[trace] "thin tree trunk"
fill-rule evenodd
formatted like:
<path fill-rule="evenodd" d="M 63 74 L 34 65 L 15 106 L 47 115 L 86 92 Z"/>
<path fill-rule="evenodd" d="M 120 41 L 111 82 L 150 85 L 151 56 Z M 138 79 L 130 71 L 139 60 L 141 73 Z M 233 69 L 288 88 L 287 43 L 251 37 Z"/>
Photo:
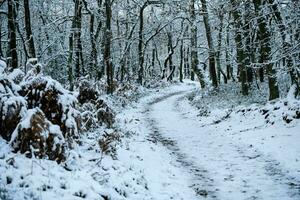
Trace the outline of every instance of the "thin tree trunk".
<path fill-rule="evenodd" d="M 227 44 L 226 53 L 226 64 L 227 78 L 228 80 L 233 79 L 234 82 L 233 71 L 229 55 L 229 51 L 231 51 L 230 44 L 230 38 L 229 27 L 227 27 L 226 30 L 226 46 Z"/>
<path fill-rule="evenodd" d="M 212 85 L 215 87 L 218 87 L 218 81 L 216 72 L 215 61 L 215 54 L 211 29 L 209 21 L 209 17 L 208 13 L 207 4 L 206 0 L 201 0 L 203 16 L 204 26 L 205 24 L 206 35 L 209 51 L 209 66 L 210 76 L 212 81 Z"/>
<path fill-rule="evenodd" d="M 87 1 L 85 0 L 83 0 L 83 5 L 84 3 L 85 9 L 89 14 L 90 18 L 89 25 L 89 32 L 91 47 L 89 62 L 89 66 L 90 70 L 89 71 L 90 73 L 94 71 L 95 69 L 97 72 L 98 64 L 98 53 L 96 43 L 96 37 L 94 28 L 95 24 L 95 15 L 93 12 L 93 10 L 90 10 L 88 7 Z M 99 78 L 98 76 L 97 74 L 97 78 Z"/>
<path fill-rule="evenodd" d="M 190 11 L 191 27 L 191 68 L 196 75 L 200 83 L 201 88 L 205 88 L 205 86 L 204 77 L 202 72 L 198 67 L 199 60 L 198 59 L 198 54 L 197 35 L 197 28 L 196 19 L 195 4 L 195 0 L 190 0 Z M 193 80 L 194 78 L 194 76 L 192 72 L 191 79 Z"/>
<path fill-rule="evenodd" d="M 180 82 L 183 82 L 183 72 L 184 58 L 184 54 L 183 43 L 183 39 L 181 39 L 180 50 L 180 58 L 179 73 L 179 78 Z"/>
<path fill-rule="evenodd" d="M 67 65 L 68 73 L 68 78 L 70 86 L 70 90 L 73 91 L 74 89 L 74 83 L 73 79 L 74 79 L 72 63 L 73 63 L 73 32 L 71 32 L 69 38 L 69 50 L 68 54 L 69 53 Z"/>
<path fill-rule="evenodd" d="M 152 54 L 151 65 L 151 70 L 150 68 L 151 71 L 150 76 L 153 76 L 154 75 L 155 63 L 155 59 L 156 51 L 155 53 L 156 50 L 153 44 L 152 50 Z"/>
<path fill-rule="evenodd" d="M 138 51 L 139 61 L 138 78 L 137 82 L 142 85 L 143 84 L 144 68 L 144 60 L 143 43 L 143 34 L 144 18 L 143 13 L 144 15 L 144 10 L 147 6 L 148 5 L 147 1 L 141 8 L 139 14 L 139 26 L 138 39 L 139 37 L 138 46 Z"/>
<path fill-rule="evenodd" d="M 124 55 L 124 57 L 123 55 L 120 61 L 120 66 L 121 70 L 120 68 L 121 73 L 120 77 L 120 81 L 123 82 L 124 80 L 125 75 L 126 71 L 127 60 L 129 56 L 130 48 L 129 46 L 127 49 L 128 44 L 128 40 L 126 40 L 125 44 L 124 53 L 123 51 Z M 125 32 L 125 37 L 128 38 L 129 33 L 129 29 L 128 14 L 126 14 L 126 21 L 125 25 L 126 29 Z"/>
<path fill-rule="evenodd" d="M 259 29 L 259 34 L 258 32 L 260 42 L 261 44 L 261 56 L 260 54 L 261 60 L 261 64 L 266 66 L 267 76 L 268 76 L 269 92 L 269 100 L 273 100 L 274 99 L 279 98 L 279 91 L 276 72 L 273 67 L 273 64 L 271 60 L 271 42 L 270 40 L 271 36 L 270 31 L 267 25 L 267 18 L 266 20 L 263 16 L 259 16 L 261 15 L 261 6 L 263 5 L 261 0 L 253 0 L 256 11 L 257 12 L 259 17 L 257 21 Z"/>
<path fill-rule="evenodd" d="M 2 23 L 3 21 L 1 13 L 0 16 L 0 59 L 4 57 L 4 56 L 2 48 L 2 33 L 1 35 L 2 29 Z"/>
<path fill-rule="evenodd" d="M 189 61 L 190 55 L 190 51 L 188 46 L 186 49 L 185 59 L 186 69 L 186 77 L 191 78 L 192 77 L 191 73 L 190 64 L 190 59 Z"/>
<path fill-rule="evenodd" d="M 113 69 L 111 57 L 111 42 L 112 38 L 111 25 L 112 12 L 111 5 L 111 0 L 105 0 L 104 5 L 105 3 L 105 14 L 106 18 L 105 29 L 105 34 L 104 39 L 105 37 L 104 56 L 104 60 L 106 69 L 107 79 L 107 92 L 108 94 L 112 94 L 114 92 L 113 77 L 114 77 L 113 73 Z"/>
<path fill-rule="evenodd" d="M 221 76 L 220 78 L 221 74 L 222 74 L 224 81 L 225 84 L 229 83 L 228 82 L 227 76 L 226 75 L 222 69 L 221 66 L 221 55 L 222 41 L 223 25 L 223 14 L 220 14 L 219 19 L 220 17 L 220 28 L 218 36 L 218 41 L 217 56 L 216 55 L 217 59 L 215 60 L 217 60 L 218 76 L 219 82 L 220 84 Z"/>
<path fill-rule="evenodd" d="M 172 38 L 172 34 L 169 32 L 167 33 L 168 43 L 168 54 L 164 62 L 164 67 L 162 79 L 163 79 L 167 77 L 167 79 L 169 81 L 171 81 L 173 77 L 172 77 L 174 72 L 173 67 L 172 55 L 174 54 L 174 50 Z M 168 77 L 167 76 L 167 72 L 168 66 L 169 68 L 170 73 Z"/>
<path fill-rule="evenodd" d="M 237 52 L 238 71 L 239 71 L 240 80 L 242 84 L 242 94 L 244 95 L 248 95 L 249 93 L 249 87 L 247 82 L 247 78 L 246 67 L 244 61 L 245 57 L 243 47 L 242 35 L 243 37 L 242 30 L 242 18 L 240 13 L 238 9 L 238 6 L 239 4 L 237 0 L 231 0 L 231 4 L 232 4 L 234 11 L 233 9 L 234 25 L 236 30 L 235 31 L 235 40 Z"/>
<path fill-rule="evenodd" d="M 18 59 L 17 48 L 16 29 L 16 25 L 15 6 L 15 1 L 13 0 L 7 0 L 8 14 L 8 41 L 9 39 L 8 48 L 8 53 L 7 53 L 9 60 L 9 67 L 11 71 L 14 69 L 16 69 L 18 66 Z"/>
<path fill-rule="evenodd" d="M 173 58 L 172 60 L 174 52 L 173 43 L 172 34 L 170 31 L 168 34 L 168 42 L 169 40 L 168 44 L 169 52 L 172 52 L 169 55 L 169 72 L 170 72 L 168 77 L 167 79 L 168 81 L 172 81 L 173 79 L 173 75 L 175 70 L 174 70 L 175 68 L 173 64 Z"/>
<path fill-rule="evenodd" d="M 156 44 L 154 44 L 155 48 L 155 56 L 160 69 L 160 73 L 162 70 L 161 62 L 158 55 L 158 52 Z"/>
<path fill-rule="evenodd" d="M 90 34 L 91 50 L 91 54 L 90 52 L 91 57 L 90 60 L 91 60 L 90 64 L 90 68 L 93 72 L 93 70 L 97 70 L 98 66 L 98 57 L 97 59 L 98 53 L 96 45 L 96 41 L 94 31 L 94 24 L 95 18 L 94 14 L 91 14 L 90 17 Z"/>
<path fill-rule="evenodd" d="M 82 52 L 81 39 L 82 13 L 82 0 L 75 0 L 75 12 L 74 19 L 75 23 L 74 24 L 74 37 L 73 35 L 74 41 L 74 47 L 75 59 L 74 57 L 75 65 L 75 75 L 76 77 L 80 77 L 82 75 L 82 71 L 80 63 L 81 63 L 82 56 L 81 54 Z"/>
<path fill-rule="evenodd" d="M 244 7 L 245 5 L 245 24 L 243 27 L 244 35 L 245 41 L 246 39 L 245 46 L 245 62 L 247 74 L 247 80 L 249 84 L 253 82 L 253 70 L 250 66 L 252 56 L 253 57 L 252 53 L 252 49 L 251 44 L 252 43 L 251 39 L 250 22 L 251 24 L 250 18 L 251 20 L 251 3 L 250 1 L 246 1 Z"/>
<path fill-rule="evenodd" d="M 25 21 L 26 39 L 28 41 L 26 41 L 28 48 L 28 52 L 29 58 L 36 58 L 36 54 L 35 49 L 34 40 L 32 32 L 31 24 L 30 9 L 29 0 L 24 0 Z"/>

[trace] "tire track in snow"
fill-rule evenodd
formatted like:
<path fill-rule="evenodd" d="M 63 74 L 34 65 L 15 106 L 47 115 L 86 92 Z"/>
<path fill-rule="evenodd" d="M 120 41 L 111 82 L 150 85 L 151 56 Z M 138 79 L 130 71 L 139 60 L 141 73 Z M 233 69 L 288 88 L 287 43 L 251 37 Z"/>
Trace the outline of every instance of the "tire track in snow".
<path fill-rule="evenodd" d="M 157 126 L 157 122 L 150 117 L 150 113 L 152 106 L 171 97 L 183 94 L 186 92 L 184 91 L 179 91 L 157 98 L 149 103 L 145 110 L 145 114 L 148 125 L 151 131 L 148 137 L 148 140 L 154 143 L 159 143 L 165 147 L 169 150 L 171 155 L 175 157 L 177 164 L 191 175 L 191 183 L 190 187 L 195 191 L 195 195 L 200 199 L 201 198 L 217 200 L 217 193 L 218 189 L 216 189 L 214 185 L 214 181 L 209 175 L 208 170 L 202 167 L 196 165 L 192 160 L 188 159 L 188 157 L 184 152 L 183 154 L 181 150 L 178 146 L 176 141 L 170 138 L 163 135 Z"/>
<path fill-rule="evenodd" d="M 280 162 L 276 160 L 269 156 L 268 156 L 254 148 L 252 145 L 248 147 L 244 145 L 230 143 L 230 145 L 234 147 L 238 153 L 243 159 L 245 163 L 249 160 L 254 160 L 254 162 L 256 162 L 258 166 L 262 166 L 264 168 L 265 174 L 277 184 L 281 185 L 286 188 L 288 189 L 287 193 L 289 197 L 290 197 L 294 199 L 300 199 L 300 180 L 299 180 L 295 177 L 293 177 L 289 176 L 287 170 L 286 171 L 280 163 Z M 182 115 L 182 118 L 187 119 L 188 119 L 179 107 L 181 106 L 180 103 L 181 102 L 187 97 L 187 95 L 183 95 L 176 99 L 175 103 L 174 104 L 174 110 Z M 213 125 L 214 124 L 209 124 L 209 126 Z"/>
<path fill-rule="evenodd" d="M 256 162 L 260 163 L 264 166 L 265 174 L 266 174 L 273 179 L 273 181 L 278 183 L 288 188 L 289 189 L 288 194 L 291 197 L 296 199 L 300 199 L 300 182 L 297 178 L 289 176 L 286 171 L 281 165 L 280 162 L 274 159 L 263 154 L 263 153 L 252 147 L 248 148 L 236 145 L 236 148 L 240 155 L 245 158 L 245 160 L 249 159 L 253 159 L 257 161 Z"/>

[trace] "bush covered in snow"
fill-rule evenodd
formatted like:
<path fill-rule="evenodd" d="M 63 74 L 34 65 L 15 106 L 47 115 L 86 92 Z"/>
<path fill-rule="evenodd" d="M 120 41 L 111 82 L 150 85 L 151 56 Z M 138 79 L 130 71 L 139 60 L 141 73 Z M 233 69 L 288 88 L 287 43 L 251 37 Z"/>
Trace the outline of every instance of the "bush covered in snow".
<path fill-rule="evenodd" d="M 79 112 L 75 109 L 77 101 L 76 97 L 68 91 L 64 89 L 60 83 L 48 77 L 41 76 L 37 76 L 25 80 L 21 85 L 21 89 L 19 93 L 24 96 L 28 104 L 28 108 L 30 109 L 38 107 L 45 113 L 46 118 L 54 124 L 59 125 L 62 131 L 65 138 L 69 140 L 75 137 L 78 137 L 80 126 L 80 116 Z"/>
<path fill-rule="evenodd" d="M 24 98 L 19 95 L 17 91 L 18 91 L 19 87 L 12 82 L 8 77 L 0 75 L 0 131 L 1 129 L 0 134 L 4 139 L 9 140 L 10 140 L 11 135 L 27 109 L 27 103 Z"/>
<path fill-rule="evenodd" d="M 85 130 L 88 130 L 99 127 L 101 125 L 105 124 L 108 128 L 112 127 L 112 126 L 115 121 L 115 113 L 111 108 L 103 99 L 99 98 L 98 100 L 92 101 L 88 103 L 84 103 L 81 107 L 82 128 Z"/>
<path fill-rule="evenodd" d="M 103 86 L 101 81 L 97 82 L 92 80 L 90 80 L 85 77 L 80 79 L 80 81 L 77 85 L 78 89 L 78 102 L 80 103 L 80 107 L 82 123 L 82 129 L 86 131 L 92 129 L 94 129 L 104 124 L 108 127 L 112 127 L 112 126 L 115 121 L 115 113 L 112 108 L 108 105 L 107 101 L 100 97 L 100 95 L 105 93 L 105 88 Z"/>
<path fill-rule="evenodd" d="M 31 157 L 34 155 L 39 158 L 44 158 L 46 157 L 51 160 L 55 160 L 58 162 L 64 161 L 65 157 L 64 153 L 65 149 L 65 143 L 64 138 L 60 129 L 58 125 L 54 125 L 48 120 L 44 114 L 38 107 L 34 109 L 29 109 L 26 114 L 22 119 L 15 130 L 12 135 L 11 141 L 11 145 L 16 152 L 20 151 L 21 153 L 26 154 L 27 157 Z"/>
<path fill-rule="evenodd" d="M 25 154 L 30 157 L 33 155 L 40 158 L 46 158 L 60 162 L 65 159 L 64 150 L 65 152 L 66 140 L 70 146 L 73 142 L 73 139 L 78 138 L 81 124 L 80 112 L 76 110 L 77 100 L 75 95 L 62 87 L 60 83 L 42 74 L 42 65 L 36 64 L 26 75 L 20 70 L 15 70 L 9 74 L 4 73 L 0 74 L 0 136 L 10 143 L 14 150 Z"/>
<path fill-rule="evenodd" d="M 117 146 L 121 141 L 121 135 L 114 131 L 110 132 L 105 132 L 102 136 L 98 141 L 99 146 L 101 150 L 101 152 L 107 155 L 110 155 L 113 159 L 117 159 Z"/>
<path fill-rule="evenodd" d="M 86 79 L 83 79 L 79 82 L 78 87 L 79 92 L 78 99 L 79 103 L 83 104 L 86 103 L 87 103 L 93 100 L 97 100 L 97 98 L 99 95 L 99 90 L 97 88 L 97 84 L 90 81 Z"/>

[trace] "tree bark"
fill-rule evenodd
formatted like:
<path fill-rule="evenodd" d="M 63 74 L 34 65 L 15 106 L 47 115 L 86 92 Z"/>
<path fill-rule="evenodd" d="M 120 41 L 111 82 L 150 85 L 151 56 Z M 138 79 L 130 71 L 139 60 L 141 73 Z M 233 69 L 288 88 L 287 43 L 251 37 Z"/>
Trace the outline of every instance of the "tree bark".
<path fill-rule="evenodd" d="M 11 71 L 14 69 L 16 69 L 18 66 L 18 61 L 17 46 L 16 29 L 16 25 L 15 6 L 15 1 L 13 0 L 7 0 L 8 16 L 8 41 L 9 39 L 8 47 L 8 51 L 7 55 L 9 59 L 8 65 Z"/>
<path fill-rule="evenodd" d="M 180 51 L 180 57 L 179 72 L 179 81 L 182 82 L 183 82 L 183 73 L 184 57 L 184 52 L 183 45 L 183 41 L 181 38 Z"/>
<path fill-rule="evenodd" d="M 74 51 L 75 59 L 74 57 L 75 65 L 75 75 L 76 77 L 80 77 L 82 75 L 82 71 L 80 63 L 81 63 L 82 59 L 82 51 L 81 36 L 82 18 L 82 0 L 75 0 L 75 5 L 74 24 L 74 36 L 73 34 L 74 42 Z"/>
<path fill-rule="evenodd" d="M 269 91 L 269 100 L 271 100 L 279 98 L 279 91 L 276 72 L 273 67 L 273 65 L 271 55 L 271 40 L 270 42 L 271 34 L 267 24 L 267 19 L 263 16 L 261 16 L 262 12 L 261 7 L 262 9 L 262 0 L 253 0 L 256 12 L 259 16 L 257 20 L 258 25 L 259 29 L 258 35 L 261 45 L 261 56 L 260 54 L 261 60 L 261 64 L 266 66 L 266 70 L 268 79 Z"/>
<path fill-rule="evenodd" d="M 144 60 L 143 43 L 143 34 L 144 18 L 143 13 L 144 15 L 144 9 L 148 6 L 148 2 L 147 0 L 141 8 L 139 14 L 139 30 L 138 35 L 139 40 L 138 47 L 139 65 L 138 74 L 138 78 L 137 82 L 142 85 L 143 84 L 144 68 Z"/>
<path fill-rule="evenodd" d="M 210 24 L 209 21 L 209 17 L 208 13 L 207 4 L 206 0 L 201 0 L 203 16 L 204 25 L 205 25 L 206 34 L 207 42 L 209 50 L 209 66 L 210 76 L 212 81 L 212 85 L 215 87 L 218 87 L 218 81 L 217 77 L 215 63 L 216 65 L 215 58 L 215 54 L 213 41 Z"/>
<path fill-rule="evenodd" d="M 67 67 L 68 71 L 68 78 L 70 86 L 70 91 L 73 91 L 74 89 L 74 77 L 72 64 L 73 58 L 73 32 L 71 32 L 69 36 L 69 47 Z"/>
<path fill-rule="evenodd" d="M 278 25 L 283 44 L 283 53 L 288 55 L 284 58 L 283 57 L 283 62 L 286 63 L 286 67 L 290 74 L 292 85 L 296 85 L 296 91 L 295 95 L 297 96 L 300 92 L 300 80 L 299 73 L 297 73 L 296 66 L 293 66 L 293 59 L 289 52 L 291 51 L 291 39 L 290 35 L 287 34 L 287 28 L 281 13 L 278 7 L 278 3 L 273 0 L 268 0 L 268 4 L 273 5 L 271 7 L 274 13 L 276 24 Z M 298 2 L 295 1 L 293 6 L 295 7 L 293 8 L 297 8 L 297 6 Z M 299 31 L 296 31 L 297 34 L 299 34 Z M 297 40 L 297 35 L 295 39 Z"/>
<path fill-rule="evenodd" d="M 217 63 L 218 75 L 218 80 L 220 84 L 221 76 L 220 78 L 221 74 L 222 74 L 224 81 L 225 84 L 229 83 L 228 82 L 227 76 L 226 75 L 222 69 L 221 64 L 221 55 L 222 41 L 223 25 L 223 14 L 221 14 L 219 15 L 220 23 L 219 27 L 220 27 L 218 35 L 218 43 L 216 59 Z"/>
<path fill-rule="evenodd" d="M 231 61 L 229 55 L 230 50 L 231 52 L 230 43 L 230 38 L 229 27 L 227 27 L 226 30 L 226 46 L 227 44 L 226 53 L 226 66 L 227 78 L 228 80 L 232 79 L 234 82 L 233 69 L 231 63 Z"/>
<path fill-rule="evenodd" d="M 252 51 L 252 44 L 250 27 L 252 15 L 251 17 L 251 2 L 247 1 L 244 4 L 245 20 L 243 28 L 245 41 L 245 62 L 247 73 L 247 80 L 249 84 L 252 82 L 253 82 L 253 70 L 250 66 L 251 60 L 253 58 Z"/>
<path fill-rule="evenodd" d="M 105 33 L 104 37 L 105 41 L 104 50 L 104 60 L 106 69 L 107 81 L 107 94 L 112 94 L 114 91 L 113 79 L 114 75 L 112 62 L 111 57 L 111 42 L 112 38 L 111 25 L 112 12 L 111 5 L 111 0 L 105 0 L 104 5 L 105 3 L 105 14 L 106 18 L 105 25 Z"/>
<path fill-rule="evenodd" d="M 90 10 L 88 7 L 87 1 L 85 0 L 83 0 L 83 1 L 85 8 L 89 14 L 90 18 L 89 23 L 89 32 L 91 47 L 89 62 L 90 73 L 94 71 L 94 69 L 97 73 L 98 69 L 98 53 L 96 43 L 96 39 L 94 27 L 95 25 L 95 15 L 93 12 L 93 10 Z M 99 78 L 98 76 L 97 74 L 97 78 Z"/>
<path fill-rule="evenodd" d="M 3 51 L 2 48 L 2 33 L 1 35 L 2 29 L 2 21 L 3 23 L 2 19 L 3 21 L 1 14 L 0 17 L 0 59 L 4 57 Z"/>
<path fill-rule="evenodd" d="M 247 78 L 246 67 L 244 62 L 245 56 L 243 48 L 243 43 L 242 36 L 243 38 L 242 29 L 243 25 L 242 24 L 242 19 L 239 9 L 238 11 L 239 4 L 237 0 L 231 0 L 231 3 L 234 10 L 233 9 L 233 13 L 235 32 L 235 39 L 237 55 L 237 60 L 239 73 L 241 84 L 242 82 L 242 94 L 244 95 L 248 95 L 249 93 L 249 87 L 247 82 Z"/>
<path fill-rule="evenodd" d="M 36 53 L 35 48 L 33 35 L 32 30 L 31 24 L 30 9 L 29 0 L 24 0 L 24 5 L 25 21 L 26 39 L 27 40 L 26 42 L 28 49 L 28 54 L 29 58 L 36 58 Z"/>
<path fill-rule="evenodd" d="M 190 0 L 190 10 L 191 28 L 191 68 L 196 75 L 200 83 L 201 88 L 205 88 L 204 76 L 203 75 L 202 70 L 198 68 L 199 61 L 198 58 L 198 54 L 197 35 L 197 31 L 195 5 L 195 0 Z M 194 79 L 193 75 L 191 75 L 191 79 L 193 80 Z"/>

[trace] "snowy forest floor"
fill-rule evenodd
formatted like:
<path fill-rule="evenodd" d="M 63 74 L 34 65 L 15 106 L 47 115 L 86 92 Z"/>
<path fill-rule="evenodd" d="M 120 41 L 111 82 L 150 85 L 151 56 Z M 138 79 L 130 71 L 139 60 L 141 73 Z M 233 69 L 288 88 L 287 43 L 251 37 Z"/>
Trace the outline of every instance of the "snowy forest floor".
<path fill-rule="evenodd" d="M 122 110 L 120 107 L 116 123 L 117 129 L 122 135 L 121 141 L 117 146 L 117 156 L 103 156 L 99 150 L 97 140 L 104 131 L 109 132 L 114 130 L 101 128 L 90 133 L 86 133 L 82 136 L 80 144 L 73 150 L 67 162 L 71 169 L 66 170 L 63 166 L 51 161 L 26 158 L 24 155 L 11 153 L 8 144 L 0 138 L 0 199 L 106 199 L 119 200 L 123 199 L 138 200 L 145 199 L 162 200 L 173 199 L 177 200 L 184 199 L 218 199 L 222 200 L 261 199 L 273 200 L 300 199 L 300 122 L 300 101 L 289 98 L 267 103 L 258 96 L 251 99 L 241 99 L 228 96 L 224 96 L 226 91 L 218 92 L 217 96 L 211 91 L 200 91 L 196 83 L 188 82 L 183 84 L 176 84 L 166 88 L 147 90 L 143 98 Z"/>

